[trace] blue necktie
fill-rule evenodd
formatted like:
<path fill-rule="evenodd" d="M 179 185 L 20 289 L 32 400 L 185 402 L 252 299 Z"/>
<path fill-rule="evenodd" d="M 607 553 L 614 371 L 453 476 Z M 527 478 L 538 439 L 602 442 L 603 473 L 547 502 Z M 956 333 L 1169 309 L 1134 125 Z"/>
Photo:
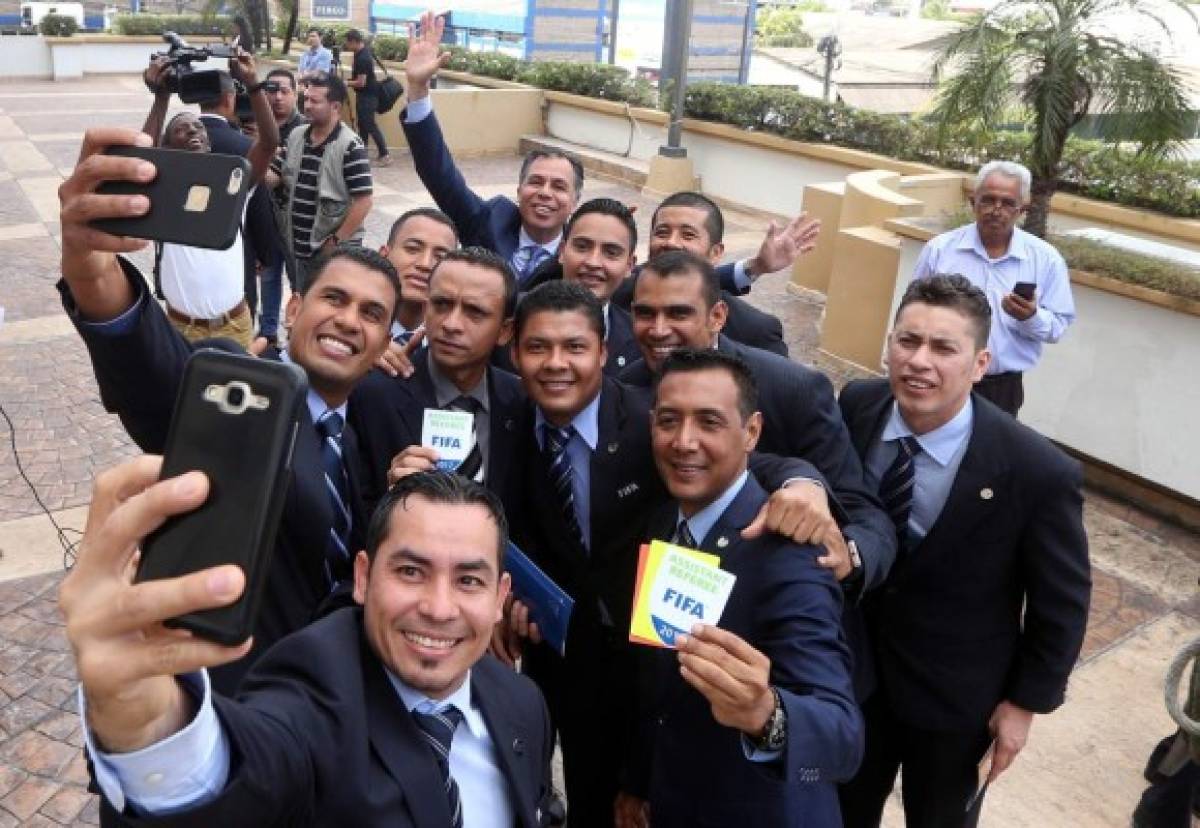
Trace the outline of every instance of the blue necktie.
<path fill-rule="evenodd" d="M 544 248 L 536 244 L 529 244 L 518 249 L 515 253 L 511 263 L 519 281 L 524 282 L 537 268 L 545 259 L 549 255 Z"/>
<path fill-rule="evenodd" d="M 576 431 L 571 425 L 562 430 L 547 423 L 543 424 L 544 448 L 548 455 L 550 462 L 549 474 L 565 521 L 573 534 L 585 548 L 574 501 L 574 489 L 573 484 L 574 470 L 566 450 L 567 445 Z"/>
<path fill-rule="evenodd" d="M 429 713 L 420 713 L 413 710 L 412 716 L 433 752 L 439 768 L 443 776 L 450 809 L 452 828 L 462 828 L 463 824 L 462 805 L 458 786 L 450 771 L 449 756 L 454 733 L 457 727 L 463 720 L 463 714 L 454 705 L 450 705 L 440 711 Z"/>
<path fill-rule="evenodd" d="M 908 435 L 897 440 L 898 450 L 895 459 L 885 472 L 880 482 L 879 492 L 885 508 L 894 523 L 901 550 L 907 549 L 911 541 L 908 523 L 911 513 L 915 480 L 914 459 L 922 450 L 915 437 Z"/>
<path fill-rule="evenodd" d="M 333 515 L 326 546 L 325 568 L 331 589 L 343 578 L 349 576 L 350 553 L 348 548 L 351 517 L 347 507 L 348 495 L 348 480 L 342 458 L 341 438 L 344 425 L 342 415 L 330 409 L 316 422 L 316 428 L 321 440 L 321 453 L 325 484 L 331 504 Z"/>

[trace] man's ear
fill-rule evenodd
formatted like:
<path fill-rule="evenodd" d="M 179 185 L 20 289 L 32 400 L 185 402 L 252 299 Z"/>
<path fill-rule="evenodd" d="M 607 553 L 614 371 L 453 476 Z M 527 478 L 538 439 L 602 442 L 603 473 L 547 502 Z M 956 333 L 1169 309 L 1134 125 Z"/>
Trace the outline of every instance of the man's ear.
<path fill-rule="evenodd" d="M 709 312 L 708 319 L 710 331 L 714 334 L 719 333 L 724 327 L 727 321 L 728 315 L 728 306 L 726 302 L 722 300 L 718 300 Z"/>
<path fill-rule="evenodd" d="M 504 347 L 509 346 L 512 341 L 514 326 L 514 321 L 513 317 L 508 317 L 502 322 L 497 340 L 497 347 Z"/>
<path fill-rule="evenodd" d="M 297 293 L 292 293 L 286 305 L 284 319 L 285 325 L 290 328 L 293 324 L 299 312 L 303 299 L 302 295 Z"/>
<path fill-rule="evenodd" d="M 712 266 L 717 266 L 724 255 L 725 247 L 724 242 L 719 242 L 709 247 L 708 258 Z"/>

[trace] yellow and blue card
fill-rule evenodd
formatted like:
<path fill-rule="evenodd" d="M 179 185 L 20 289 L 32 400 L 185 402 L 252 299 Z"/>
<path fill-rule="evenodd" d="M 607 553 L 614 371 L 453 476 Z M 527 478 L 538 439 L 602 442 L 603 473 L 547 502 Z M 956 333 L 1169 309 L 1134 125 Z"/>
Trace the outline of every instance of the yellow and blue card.
<path fill-rule="evenodd" d="M 657 647 L 674 648 L 676 635 L 688 633 L 695 623 L 717 624 L 736 581 L 734 574 L 721 570 L 719 556 L 670 544 L 657 540 L 640 548 L 638 570 L 629 638 L 631 642 Z"/>

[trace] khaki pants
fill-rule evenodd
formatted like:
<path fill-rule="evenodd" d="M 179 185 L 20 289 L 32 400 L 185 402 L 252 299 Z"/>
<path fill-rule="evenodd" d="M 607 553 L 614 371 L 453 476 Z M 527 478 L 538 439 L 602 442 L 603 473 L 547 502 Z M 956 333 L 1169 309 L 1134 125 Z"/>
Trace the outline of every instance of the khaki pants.
<path fill-rule="evenodd" d="M 227 338 L 236 342 L 244 348 L 248 349 L 252 340 L 252 318 L 249 310 L 245 303 L 241 303 L 238 309 L 228 315 L 223 323 L 210 325 L 204 323 L 184 322 L 169 314 L 168 317 L 172 325 L 190 342 L 214 338 Z"/>

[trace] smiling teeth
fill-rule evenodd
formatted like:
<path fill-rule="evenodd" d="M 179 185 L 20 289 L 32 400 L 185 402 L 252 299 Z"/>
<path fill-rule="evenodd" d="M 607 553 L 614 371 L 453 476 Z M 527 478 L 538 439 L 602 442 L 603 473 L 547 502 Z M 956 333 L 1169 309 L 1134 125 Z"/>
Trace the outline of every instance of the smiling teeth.
<path fill-rule="evenodd" d="M 353 349 L 347 344 L 339 340 L 326 336 L 321 336 L 318 341 L 324 345 L 330 346 L 349 355 L 353 353 Z"/>
<path fill-rule="evenodd" d="M 412 642 L 424 647 L 436 649 L 448 649 L 455 645 L 455 639 L 442 639 L 406 632 L 405 637 Z"/>

